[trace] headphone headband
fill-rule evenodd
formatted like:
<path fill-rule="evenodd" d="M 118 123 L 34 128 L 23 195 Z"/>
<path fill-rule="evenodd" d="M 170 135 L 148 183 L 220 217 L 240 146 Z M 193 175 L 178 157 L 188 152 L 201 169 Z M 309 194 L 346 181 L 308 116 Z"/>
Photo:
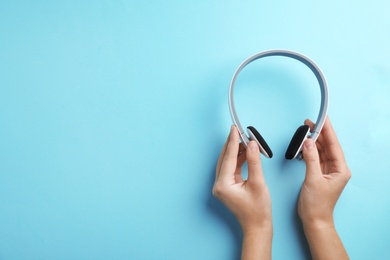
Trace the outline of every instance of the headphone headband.
<path fill-rule="evenodd" d="M 328 106 L 328 89 L 326 80 L 322 72 L 318 66 L 310 59 L 304 55 L 300 53 L 288 50 L 270 50 L 262 52 L 253 55 L 246 59 L 237 69 L 234 74 L 230 84 L 229 95 L 229 107 L 232 119 L 234 124 L 238 128 L 240 135 L 241 139 L 246 147 L 249 142 L 249 140 L 244 131 L 242 127 L 238 118 L 234 104 L 234 100 L 233 96 L 234 86 L 237 78 L 242 69 L 250 63 L 261 58 L 272 56 L 282 56 L 291 58 L 299 61 L 306 65 L 315 75 L 317 79 L 320 86 L 321 92 L 321 105 L 318 117 L 313 130 L 310 136 L 310 138 L 316 141 L 321 131 L 326 119 Z"/>

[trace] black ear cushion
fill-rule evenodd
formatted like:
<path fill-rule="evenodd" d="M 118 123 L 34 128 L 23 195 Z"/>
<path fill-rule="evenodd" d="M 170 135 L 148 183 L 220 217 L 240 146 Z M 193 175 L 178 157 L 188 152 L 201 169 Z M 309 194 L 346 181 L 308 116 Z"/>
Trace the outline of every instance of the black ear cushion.
<path fill-rule="evenodd" d="M 304 140 L 310 128 L 306 125 L 301 125 L 296 131 L 287 149 L 285 156 L 285 158 L 290 160 L 293 159 Z"/>
<path fill-rule="evenodd" d="M 256 138 L 257 140 L 265 151 L 266 151 L 269 156 L 269 158 L 272 158 L 273 154 L 271 150 L 268 145 L 264 139 L 256 129 L 252 126 L 248 126 L 247 128 L 251 131 Z"/>

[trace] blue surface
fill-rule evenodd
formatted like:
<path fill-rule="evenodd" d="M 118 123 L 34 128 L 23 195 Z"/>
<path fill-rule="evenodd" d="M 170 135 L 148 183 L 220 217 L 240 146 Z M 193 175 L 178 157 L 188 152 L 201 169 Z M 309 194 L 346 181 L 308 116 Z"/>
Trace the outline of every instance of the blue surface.
<path fill-rule="evenodd" d="M 388 135 L 390 123 L 390 65 L 389 4 L 385 1 L 330 1 L 318 3 L 311 1 L 130 1 L 4 1 L 0 1 L 0 259 L 239 259 L 242 234 L 238 224 L 226 208 L 211 195 L 216 161 L 231 124 L 227 101 L 229 82 L 237 66 L 250 55 L 266 49 L 283 48 L 299 51 L 314 59 L 324 71 L 330 88 L 329 114 L 342 144 L 353 176 L 336 206 L 335 217 L 337 229 L 352 259 L 384 259 L 390 257 L 390 202 L 388 159 L 390 155 L 390 139 Z M 277 58 L 257 63 L 242 75 L 236 89 L 236 105 L 243 125 L 255 125 L 267 140 L 276 155 L 272 160 L 263 159 L 265 174 L 272 196 L 274 221 L 273 259 L 310 259 L 309 253 L 296 212 L 296 203 L 305 168 L 302 162 L 283 161 L 284 152 L 293 133 L 306 117 L 315 120 L 319 105 L 319 90 L 311 74 L 295 63 Z"/>

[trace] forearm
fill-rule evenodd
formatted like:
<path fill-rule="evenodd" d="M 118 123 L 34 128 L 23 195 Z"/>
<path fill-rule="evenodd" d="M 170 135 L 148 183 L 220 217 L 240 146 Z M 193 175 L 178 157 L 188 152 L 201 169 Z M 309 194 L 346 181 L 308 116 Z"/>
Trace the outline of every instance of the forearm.
<path fill-rule="evenodd" d="M 345 259 L 349 259 L 348 255 L 336 230 L 333 221 L 329 223 L 303 223 L 304 229 L 305 234 L 309 245 L 312 257 L 313 260 L 338 259 L 342 260 Z"/>
<path fill-rule="evenodd" d="M 242 255 L 241 260 L 254 260 L 263 259 L 267 260 L 272 258 L 272 243 L 273 231 L 272 226 L 266 227 L 255 231 L 251 230 L 252 231 L 244 231 L 243 236 Z"/>

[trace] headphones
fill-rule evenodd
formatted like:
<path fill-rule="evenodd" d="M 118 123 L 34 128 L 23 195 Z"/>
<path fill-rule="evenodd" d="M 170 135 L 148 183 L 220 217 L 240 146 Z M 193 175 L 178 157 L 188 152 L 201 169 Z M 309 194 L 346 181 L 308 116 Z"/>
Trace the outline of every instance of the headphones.
<path fill-rule="evenodd" d="M 294 59 L 299 61 L 306 65 L 315 75 L 320 86 L 321 92 L 321 104 L 319 114 L 313 130 L 310 134 L 310 127 L 304 124 L 298 128 L 293 136 L 285 154 L 285 158 L 289 160 L 296 159 L 302 159 L 302 147 L 304 142 L 308 137 L 316 141 L 321 131 L 326 119 L 328 106 L 328 87 L 324 75 L 320 69 L 311 59 L 300 53 L 288 50 L 269 50 L 255 54 L 246 59 L 236 70 L 231 81 L 229 91 L 229 108 L 233 123 L 237 127 L 241 139 L 245 147 L 247 147 L 248 143 L 252 140 L 256 141 L 260 148 L 260 152 L 268 158 L 272 158 L 273 154 L 267 143 L 257 130 L 252 126 L 247 127 L 248 137 L 245 133 L 238 118 L 234 104 L 233 93 L 236 80 L 242 69 L 250 63 L 261 58 L 273 56 L 282 56 Z"/>

